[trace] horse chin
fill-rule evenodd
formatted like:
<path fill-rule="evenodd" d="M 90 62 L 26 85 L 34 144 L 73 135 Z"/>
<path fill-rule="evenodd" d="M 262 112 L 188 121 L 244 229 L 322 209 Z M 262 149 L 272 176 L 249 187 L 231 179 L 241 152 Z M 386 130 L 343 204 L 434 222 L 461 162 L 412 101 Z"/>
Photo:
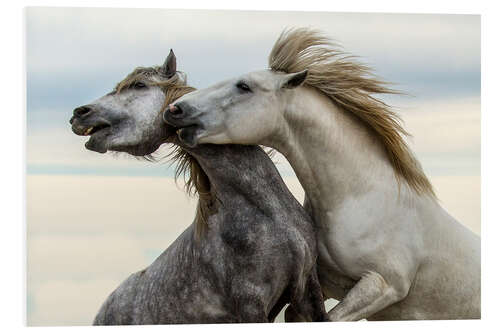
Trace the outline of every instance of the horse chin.
<path fill-rule="evenodd" d="M 187 147 L 192 148 L 196 147 L 198 144 L 201 129 L 196 125 L 191 125 L 193 126 L 189 126 L 178 129 L 177 132 L 178 137 L 182 144 L 186 145 Z"/>
<path fill-rule="evenodd" d="M 100 153 L 106 153 L 110 148 L 108 142 L 109 144 L 109 137 L 111 133 L 110 127 L 104 129 L 94 133 L 90 135 L 89 140 L 85 143 L 85 147 L 89 150 Z"/>
<path fill-rule="evenodd" d="M 85 144 L 86 149 L 103 154 L 107 152 L 108 150 L 106 146 L 102 141 L 94 140 L 93 141 L 92 136 Z"/>

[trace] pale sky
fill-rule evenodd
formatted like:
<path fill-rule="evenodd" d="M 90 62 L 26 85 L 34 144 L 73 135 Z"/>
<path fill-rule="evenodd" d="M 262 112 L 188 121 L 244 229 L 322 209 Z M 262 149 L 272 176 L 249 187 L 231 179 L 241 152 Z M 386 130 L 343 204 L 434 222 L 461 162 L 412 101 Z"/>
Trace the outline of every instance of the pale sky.
<path fill-rule="evenodd" d="M 476 233 L 480 233 L 480 70 L 480 17 L 475 15 L 371 14 L 161 10 L 30 8 L 26 10 L 27 112 L 27 267 L 28 325 L 89 325 L 100 305 L 111 291 L 130 274 L 147 266 L 192 222 L 196 198 L 189 199 L 173 181 L 169 166 L 141 162 L 123 155 L 103 155 L 84 150 L 85 139 L 72 134 L 68 121 L 74 108 L 109 92 L 117 82 L 135 67 L 162 64 L 171 47 L 177 55 L 178 68 L 187 74 L 189 83 L 200 88 L 239 74 L 267 67 L 267 56 L 280 31 L 289 26 L 311 26 L 342 43 L 345 49 L 373 67 L 379 75 L 411 95 L 384 99 L 396 106 L 413 137 L 408 141 L 434 185 L 442 204 L 451 214 Z M 304 194 L 289 165 L 278 155 L 278 168 L 291 190 L 301 202 Z"/>

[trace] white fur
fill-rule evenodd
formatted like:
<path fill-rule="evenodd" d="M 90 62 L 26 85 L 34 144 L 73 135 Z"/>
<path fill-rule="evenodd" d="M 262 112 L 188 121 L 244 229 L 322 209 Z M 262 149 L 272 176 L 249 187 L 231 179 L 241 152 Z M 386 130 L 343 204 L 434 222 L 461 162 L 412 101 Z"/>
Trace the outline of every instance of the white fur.
<path fill-rule="evenodd" d="M 269 71 L 258 71 L 188 94 L 178 100 L 193 106 L 204 129 L 196 138 L 198 143 L 264 144 L 277 149 L 288 159 L 306 192 L 306 208 L 310 210 L 318 229 L 319 257 L 318 265 L 322 286 L 327 296 L 341 300 L 330 313 L 331 320 L 359 320 L 365 318 L 376 320 L 480 318 L 480 238 L 457 222 L 432 197 L 416 194 L 403 180 L 399 186 L 392 167 L 380 142 L 357 118 L 335 106 L 329 98 L 314 89 L 302 86 L 295 89 L 284 88 L 283 83 L 289 76 Z M 251 93 L 242 93 L 235 85 L 242 80 L 252 88 Z"/>

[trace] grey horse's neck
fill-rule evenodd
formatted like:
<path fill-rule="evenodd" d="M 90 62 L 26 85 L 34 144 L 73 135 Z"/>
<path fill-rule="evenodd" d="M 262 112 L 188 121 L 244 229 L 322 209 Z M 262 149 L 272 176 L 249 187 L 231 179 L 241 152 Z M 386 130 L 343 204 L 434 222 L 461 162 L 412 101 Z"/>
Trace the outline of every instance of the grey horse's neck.
<path fill-rule="evenodd" d="M 195 157 L 210 181 L 211 192 L 219 199 L 226 201 L 231 200 L 243 196 L 261 206 L 267 206 L 271 209 L 273 204 L 271 198 L 280 196 L 284 191 L 288 191 L 272 161 L 263 149 L 258 146 L 232 145 L 215 145 L 207 144 L 192 148 L 185 148 L 193 157 Z"/>

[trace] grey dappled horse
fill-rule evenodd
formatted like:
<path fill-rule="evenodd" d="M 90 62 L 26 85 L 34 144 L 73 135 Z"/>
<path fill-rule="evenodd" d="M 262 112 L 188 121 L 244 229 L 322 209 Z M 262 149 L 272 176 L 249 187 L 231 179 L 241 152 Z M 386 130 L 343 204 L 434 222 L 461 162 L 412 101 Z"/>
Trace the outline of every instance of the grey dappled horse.
<path fill-rule="evenodd" d="M 195 221 L 147 268 L 130 276 L 105 301 L 95 319 L 94 325 L 195 323 L 272 322 L 281 309 L 289 302 L 286 319 L 323 321 L 327 318 L 315 266 L 317 254 L 314 227 L 310 218 L 286 187 L 274 165 L 265 152 L 259 146 L 215 145 L 203 145 L 196 148 L 177 146 L 175 157 L 179 163 L 178 173 L 189 170 L 188 185 L 200 194 Z M 75 109 L 71 122 L 74 134 L 91 136 L 85 147 L 103 153 L 109 150 L 126 152 L 135 156 L 149 156 L 164 142 L 179 144 L 176 138 L 175 129 L 161 121 L 163 108 L 185 93 L 192 90 L 176 70 L 175 57 L 171 52 L 164 65 L 159 67 L 137 68 L 110 93 L 87 105 Z"/>

